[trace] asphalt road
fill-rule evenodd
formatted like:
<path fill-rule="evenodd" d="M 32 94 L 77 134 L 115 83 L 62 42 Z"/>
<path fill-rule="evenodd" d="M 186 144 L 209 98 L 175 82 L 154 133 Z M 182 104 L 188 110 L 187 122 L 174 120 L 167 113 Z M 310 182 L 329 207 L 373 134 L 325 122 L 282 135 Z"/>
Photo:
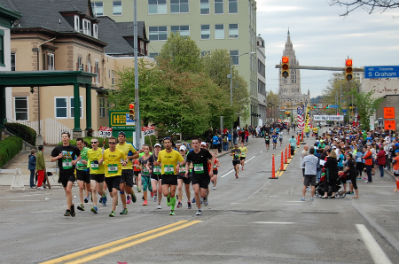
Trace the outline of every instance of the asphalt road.
<path fill-rule="evenodd" d="M 360 200 L 353 200 L 349 196 L 343 199 L 320 200 L 300 202 L 302 182 L 300 163 L 300 153 L 296 154 L 284 173 L 276 180 L 267 179 L 271 176 L 271 156 L 275 151 L 277 170 L 279 166 L 280 150 L 266 152 L 263 140 L 258 138 L 249 141 L 249 151 L 245 168 L 238 179 L 234 179 L 230 156 L 220 157 L 221 165 L 217 190 L 210 191 L 209 206 L 203 210 L 203 216 L 194 217 L 195 209 L 178 208 L 175 216 L 169 216 L 165 200 L 161 210 L 156 210 L 156 203 L 149 201 L 149 206 L 141 207 L 141 201 L 128 207 L 129 215 L 109 218 L 110 207 L 100 207 L 98 216 L 88 211 L 77 213 L 76 217 L 64 217 L 65 203 L 63 190 L 59 188 L 42 191 L 10 191 L 5 187 L 0 187 L 0 263 L 208 263 L 380 263 L 399 263 L 398 248 L 398 194 L 393 192 L 393 179 L 387 174 L 382 180 L 375 177 L 373 185 L 360 182 Z M 74 188 L 75 196 L 78 190 Z"/>

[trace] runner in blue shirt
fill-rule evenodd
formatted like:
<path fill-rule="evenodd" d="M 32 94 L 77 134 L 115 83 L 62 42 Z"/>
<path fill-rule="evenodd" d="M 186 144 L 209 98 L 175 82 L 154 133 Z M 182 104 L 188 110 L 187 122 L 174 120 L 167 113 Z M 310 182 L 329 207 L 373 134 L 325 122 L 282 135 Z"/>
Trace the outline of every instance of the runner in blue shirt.
<path fill-rule="evenodd" d="M 277 149 L 276 148 L 278 137 L 276 133 L 273 133 L 272 137 L 273 145 L 273 149 Z"/>

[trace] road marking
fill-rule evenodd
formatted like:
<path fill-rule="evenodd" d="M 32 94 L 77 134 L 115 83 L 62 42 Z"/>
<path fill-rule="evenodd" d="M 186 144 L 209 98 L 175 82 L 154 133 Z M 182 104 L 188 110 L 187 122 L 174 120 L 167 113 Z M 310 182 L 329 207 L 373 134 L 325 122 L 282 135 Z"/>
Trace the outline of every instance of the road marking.
<path fill-rule="evenodd" d="M 57 258 L 48 261 L 42 262 L 40 263 L 43 264 L 51 264 L 60 263 L 64 261 L 69 260 L 91 253 L 110 247 L 127 242 L 131 240 L 143 237 L 169 228 L 174 227 L 178 225 L 187 223 L 187 220 L 182 220 L 168 225 L 153 229 L 145 232 L 130 236 L 125 238 L 110 242 L 84 250 L 73 253 Z"/>
<path fill-rule="evenodd" d="M 145 242 L 159 237 L 188 227 L 201 222 L 201 221 L 197 220 L 193 220 L 180 226 L 175 227 L 147 237 L 134 241 L 112 248 L 93 254 L 83 258 L 80 258 L 76 260 L 69 262 L 65 263 L 68 264 L 79 264 L 89 262 L 109 254 L 117 252 L 122 250 Z"/>
<path fill-rule="evenodd" d="M 225 174 L 220 177 L 223 178 L 230 174 L 230 173 L 234 172 L 234 169 L 232 169 Z M 245 161 L 245 164 L 251 160 L 255 158 L 255 156 L 252 157 Z"/>
<path fill-rule="evenodd" d="M 385 264 L 391 264 L 391 262 L 386 255 L 382 249 L 365 226 L 362 224 L 356 224 L 356 228 L 357 228 L 363 241 L 371 255 L 372 259 L 373 259 L 374 263 Z"/>
<path fill-rule="evenodd" d="M 269 222 L 265 221 L 255 221 L 257 222 L 253 222 L 251 223 L 260 224 L 273 224 L 288 225 L 295 224 L 295 222 L 277 222 L 267 221 Z"/>

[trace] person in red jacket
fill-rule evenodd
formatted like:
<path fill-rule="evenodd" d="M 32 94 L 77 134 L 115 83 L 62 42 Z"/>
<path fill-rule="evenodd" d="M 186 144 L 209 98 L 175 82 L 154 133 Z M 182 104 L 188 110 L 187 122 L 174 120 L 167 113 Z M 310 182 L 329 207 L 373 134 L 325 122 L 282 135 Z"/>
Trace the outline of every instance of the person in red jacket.
<path fill-rule="evenodd" d="M 368 178 L 367 182 L 370 183 L 372 182 L 372 175 L 373 159 L 371 150 L 371 146 L 369 144 L 365 149 L 364 147 L 364 152 L 365 154 L 363 158 L 365 161 L 366 172 L 368 177 Z"/>
<path fill-rule="evenodd" d="M 377 163 L 379 167 L 380 175 L 382 177 L 384 177 L 384 167 L 386 164 L 386 154 L 384 150 L 383 146 L 381 146 L 378 153 L 377 154 Z"/>

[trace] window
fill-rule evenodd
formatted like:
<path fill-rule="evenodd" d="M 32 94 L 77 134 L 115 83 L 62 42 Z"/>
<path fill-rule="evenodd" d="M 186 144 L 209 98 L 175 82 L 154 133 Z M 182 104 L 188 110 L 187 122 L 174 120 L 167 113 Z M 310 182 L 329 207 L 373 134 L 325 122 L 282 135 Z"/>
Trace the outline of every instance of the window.
<path fill-rule="evenodd" d="M 15 119 L 18 120 L 28 120 L 28 102 L 27 97 L 16 97 L 14 98 L 15 114 Z"/>
<path fill-rule="evenodd" d="M 238 11 L 238 0 L 229 0 L 229 13 L 237 13 Z"/>
<path fill-rule="evenodd" d="M 188 0 L 171 0 L 170 6 L 171 10 L 171 13 L 185 13 L 189 12 L 189 7 Z"/>
<path fill-rule="evenodd" d="M 104 15 L 103 2 L 97 2 L 97 1 L 93 3 L 93 11 L 96 17 L 97 16 L 102 16 Z"/>
<path fill-rule="evenodd" d="M 113 9 L 112 14 L 115 15 L 122 15 L 122 5 L 121 1 L 113 1 L 113 7 L 112 11 Z"/>
<path fill-rule="evenodd" d="M 0 65 L 4 66 L 5 64 L 5 59 L 4 52 L 5 54 L 4 45 L 4 31 L 2 30 L 0 30 Z"/>
<path fill-rule="evenodd" d="M 98 24 L 93 24 L 93 36 L 94 38 L 98 38 Z"/>
<path fill-rule="evenodd" d="M 151 14 L 166 14 L 167 12 L 167 7 L 166 0 L 148 0 L 148 13 Z"/>
<path fill-rule="evenodd" d="M 78 32 L 80 32 L 80 19 L 78 15 L 75 15 L 74 18 L 74 30 Z"/>
<path fill-rule="evenodd" d="M 238 65 L 239 63 L 239 51 L 237 50 L 230 50 L 230 55 L 232 62 L 234 65 Z"/>
<path fill-rule="evenodd" d="M 95 63 L 95 67 L 94 71 L 95 71 L 94 73 L 96 74 L 95 79 L 95 83 L 98 84 L 100 83 L 100 74 L 99 67 L 99 63 L 97 60 Z"/>
<path fill-rule="evenodd" d="M 16 69 L 16 54 L 17 53 L 13 52 L 11 54 L 11 71 L 15 71 Z"/>
<path fill-rule="evenodd" d="M 106 98 L 104 97 L 100 97 L 99 100 L 99 114 L 100 118 L 104 118 L 106 115 Z"/>
<path fill-rule="evenodd" d="M 265 77 L 265 67 L 264 63 L 260 60 L 258 60 L 258 73 L 264 77 Z"/>
<path fill-rule="evenodd" d="M 47 70 L 53 70 L 55 69 L 54 64 L 54 53 L 47 53 Z"/>
<path fill-rule="evenodd" d="M 180 26 L 171 26 L 171 32 L 174 33 L 179 33 L 181 37 L 182 36 L 188 36 L 190 35 L 189 26 L 187 25 L 182 25 Z"/>
<path fill-rule="evenodd" d="M 258 93 L 265 95 L 266 93 L 265 87 L 265 83 L 259 79 L 258 80 Z"/>
<path fill-rule="evenodd" d="M 167 40 L 167 26 L 150 26 L 149 29 L 149 36 L 150 40 Z"/>
<path fill-rule="evenodd" d="M 86 72 L 92 72 L 91 65 L 91 63 L 90 56 L 87 60 L 87 67 Z"/>
<path fill-rule="evenodd" d="M 215 14 L 220 14 L 224 13 L 224 9 L 223 8 L 224 4 L 223 0 L 215 0 Z"/>
<path fill-rule="evenodd" d="M 56 97 L 55 100 L 55 114 L 56 118 L 68 118 L 67 105 L 67 97 Z"/>
<path fill-rule="evenodd" d="M 238 38 L 238 33 L 239 35 L 238 28 L 238 24 L 229 24 L 229 38 Z"/>
<path fill-rule="evenodd" d="M 224 39 L 224 25 L 222 24 L 216 24 L 215 27 L 215 39 Z"/>
<path fill-rule="evenodd" d="M 210 39 L 210 25 L 201 25 L 201 39 Z"/>
<path fill-rule="evenodd" d="M 115 75 L 114 71 L 111 71 L 111 81 L 113 87 L 115 84 Z"/>
<path fill-rule="evenodd" d="M 209 14 L 210 7 L 209 2 L 209 0 L 200 0 L 200 14 Z"/>
<path fill-rule="evenodd" d="M 77 70 L 79 71 L 83 71 L 82 57 L 80 56 L 78 56 L 77 63 Z"/>
<path fill-rule="evenodd" d="M 74 97 L 70 97 L 70 117 L 73 118 L 74 118 Z M 82 97 L 80 97 L 80 118 L 83 118 L 82 100 Z"/>
<path fill-rule="evenodd" d="M 89 20 L 85 19 L 82 20 L 83 33 L 87 35 L 91 35 L 91 22 Z"/>

